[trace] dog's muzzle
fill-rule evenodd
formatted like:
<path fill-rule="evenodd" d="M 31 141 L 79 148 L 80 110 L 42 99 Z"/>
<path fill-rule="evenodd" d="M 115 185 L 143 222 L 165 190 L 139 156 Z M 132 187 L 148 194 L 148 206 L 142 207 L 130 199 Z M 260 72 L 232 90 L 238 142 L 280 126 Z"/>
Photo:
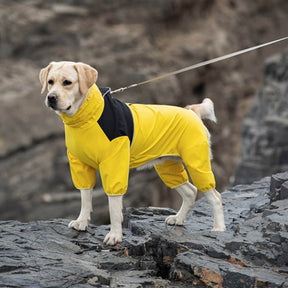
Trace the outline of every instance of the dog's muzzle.
<path fill-rule="evenodd" d="M 56 93 L 50 93 L 47 97 L 47 102 L 48 106 L 55 110 L 56 110 L 57 106 L 58 97 Z"/>

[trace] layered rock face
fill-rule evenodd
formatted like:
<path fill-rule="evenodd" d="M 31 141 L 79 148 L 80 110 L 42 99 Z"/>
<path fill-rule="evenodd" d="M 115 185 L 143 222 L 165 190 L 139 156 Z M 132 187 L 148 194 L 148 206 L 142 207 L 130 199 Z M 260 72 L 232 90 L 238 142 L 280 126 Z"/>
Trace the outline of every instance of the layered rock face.
<path fill-rule="evenodd" d="M 160 287 L 225 287 L 229 288 L 248 287 L 288 287 L 288 172 L 265 178 L 250 185 L 242 185 L 236 186 L 222 194 L 227 228 L 226 232 L 210 232 L 213 222 L 211 209 L 205 199 L 199 200 L 182 228 L 166 226 L 164 222 L 165 218 L 176 211 L 163 208 L 130 208 L 126 210 L 124 222 L 124 241 L 119 245 L 109 247 L 102 244 L 103 237 L 109 230 L 109 226 L 99 226 L 89 225 L 87 232 L 79 232 L 67 228 L 68 220 L 55 220 L 24 223 L 13 221 L 0 221 L 0 287 Z"/>
<path fill-rule="evenodd" d="M 262 89 L 256 94 L 254 103 L 248 116 L 244 122 L 242 140 L 243 138 L 242 158 L 240 163 L 237 168 L 235 178 L 235 183 L 249 183 L 269 174 L 287 170 L 288 168 L 288 51 L 275 56 L 267 60 L 265 64 L 264 80 Z"/>

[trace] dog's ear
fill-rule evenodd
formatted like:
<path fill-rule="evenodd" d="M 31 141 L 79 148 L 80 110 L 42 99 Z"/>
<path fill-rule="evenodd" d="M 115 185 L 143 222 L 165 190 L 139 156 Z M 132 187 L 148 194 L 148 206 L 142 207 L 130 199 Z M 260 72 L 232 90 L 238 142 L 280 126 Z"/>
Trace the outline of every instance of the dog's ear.
<path fill-rule="evenodd" d="M 51 62 L 48 66 L 42 69 L 41 70 L 39 74 L 39 79 L 41 83 L 42 87 L 41 92 L 42 95 L 44 93 L 47 87 L 47 77 L 50 70 L 53 64 L 53 62 Z"/>
<path fill-rule="evenodd" d="M 90 66 L 86 64 L 82 63 L 79 62 L 74 65 L 74 67 L 78 74 L 79 85 L 79 89 L 81 94 L 84 95 L 88 92 L 89 88 L 95 83 L 98 77 L 98 73 L 97 70 Z"/>

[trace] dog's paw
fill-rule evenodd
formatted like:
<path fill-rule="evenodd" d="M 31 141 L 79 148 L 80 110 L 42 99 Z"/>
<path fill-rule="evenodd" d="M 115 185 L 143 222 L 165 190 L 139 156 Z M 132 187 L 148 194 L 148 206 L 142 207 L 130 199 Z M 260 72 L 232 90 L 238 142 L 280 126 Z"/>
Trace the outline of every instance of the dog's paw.
<path fill-rule="evenodd" d="M 175 225 L 182 226 L 184 224 L 184 220 L 183 218 L 176 215 L 170 215 L 172 216 L 168 216 L 165 221 L 167 223 L 165 224 L 171 225 Z"/>
<path fill-rule="evenodd" d="M 110 231 L 106 236 L 103 242 L 104 244 L 109 245 L 114 245 L 118 243 L 122 242 L 122 234 L 123 233 L 119 232 Z"/>
<path fill-rule="evenodd" d="M 225 231 L 226 230 L 226 226 L 224 225 L 225 226 L 221 226 L 213 227 L 214 228 L 210 231 L 217 231 L 215 232 L 220 231 Z"/>
<path fill-rule="evenodd" d="M 85 231 L 87 227 L 89 222 L 88 219 L 78 219 L 71 221 L 68 226 L 70 228 L 72 228 L 78 231 Z"/>

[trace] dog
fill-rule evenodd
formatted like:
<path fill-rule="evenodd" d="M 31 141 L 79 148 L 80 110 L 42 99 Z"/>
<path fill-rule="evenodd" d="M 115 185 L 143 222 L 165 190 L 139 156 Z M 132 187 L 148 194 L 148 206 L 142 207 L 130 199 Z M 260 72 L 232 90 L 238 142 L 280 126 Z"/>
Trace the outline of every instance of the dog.
<path fill-rule="evenodd" d="M 85 230 L 90 220 L 90 214 L 92 210 L 92 190 L 96 182 L 96 170 L 100 171 L 103 187 L 108 197 L 111 226 L 110 231 L 103 240 L 104 244 L 113 245 L 122 241 L 122 198 L 126 191 L 128 183 L 129 169 L 149 164 L 154 166 L 161 179 L 168 187 L 173 188 L 181 195 L 183 200 L 181 208 L 176 215 L 172 215 L 166 218 L 166 224 L 171 225 L 183 225 L 187 214 L 192 208 L 197 198 L 204 195 L 212 206 L 214 217 L 213 231 L 225 231 L 225 226 L 221 195 L 215 188 L 215 179 L 211 169 L 210 134 L 201 120 L 205 118 L 216 121 L 213 102 L 209 99 L 205 99 L 201 104 L 189 105 L 185 108 L 163 105 L 128 104 L 111 97 L 109 88 L 100 88 L 95 84 L 98 77 L 98 71 L 85 63 L 63 61 L 61 62 L 52 62 L 40 71 L 39 77 L 42 87 L 41 94 L 48 90 L 44 103 L 62 118 L 65 129 L 65 137 L 72 179 L 75 186 L 81 193 L 81 210 L 78 218 L 70 222 L 68 226 L 80 231 Z M 189 182 L 188 172 L 193 182 Z"/>

